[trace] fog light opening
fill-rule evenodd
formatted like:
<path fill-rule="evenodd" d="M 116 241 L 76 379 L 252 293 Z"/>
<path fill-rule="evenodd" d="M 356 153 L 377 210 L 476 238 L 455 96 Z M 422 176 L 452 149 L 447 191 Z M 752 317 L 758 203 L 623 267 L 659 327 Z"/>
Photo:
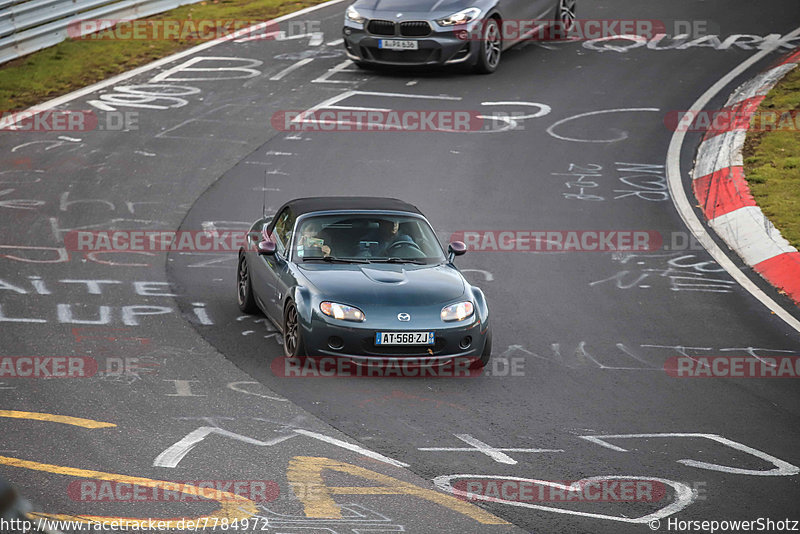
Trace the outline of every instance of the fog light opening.
<path fill-rule="evenodd" d="M 472 340 L 471 336 L 466 336 L 460 341 L 459 346 L 462 350 L 468 349 L 471 346 Z"/>
<path fill-rule="evenodd" d="M 344 343 L 343 339 L 337 336 L 331 336 L 328 340 L 328 346 L 333 350 L 340 350 L 344 347 Z"/>

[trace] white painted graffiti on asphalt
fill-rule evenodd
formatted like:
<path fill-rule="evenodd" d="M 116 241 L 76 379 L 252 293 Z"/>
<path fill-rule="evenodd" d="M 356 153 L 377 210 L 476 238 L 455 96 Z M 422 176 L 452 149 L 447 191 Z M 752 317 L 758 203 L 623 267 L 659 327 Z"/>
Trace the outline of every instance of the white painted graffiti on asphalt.
<path fill-rule="evenodd" d="M 613 189 L 610 196 L 612 200 L 627 199 L 639 199 L 652 202 L 661 202 L 669 200 L 669 193 L 666 181 L 664 165 L 635 163 L 615 162 L 613 171 L 617 176 L 617 180 L 623 184 L 628 189 Z M 566 172 L 555 172 L 550 175 L 572 178 L 564 184 L 571 192 L 562 193 L 564 198 L 573 200 L 604 201 L 609 197 L 598 194 L 602 192 L 600 181 L 603 177 L 603 166 L 591 163 L 579 165 L 571 162 Z"/>
<path fill-rule="evenodd" d="M 185 85 L 178 85 L 163 82 L 175 82 L 179 83 L 205 81 L 217 81 L 246 79 L 261 75 L 261 71 L 256 68 L 263 64 L 262 60 L 248 58 L 230 57 L 196 56 L 178 65 L 161 72 L 144 84 L 114 86 L 112 92 L 101 95 L 96 99 L 87 102 L 94 107 L 104 111 L 115 111 L 119 107 L 131 107 L 144 109 L 163 110 L 179 108 L 187 105 L 189 101 L 186 97 L 201 94 L 201 88 Z"/>
<path fill-rule="evenodd" d="M 788 35 L 772 34 L 764 36 L 748 34 L 735 34 L 724 37 L 717 35 L 707 35 L 691 40 L 689 34 L 680 34 L 673 37 L 659 33 L 650 38 L 644 36 L 628 34 L 610 36 L 584 41 L 581 45 L 587 49 L 602 52 L 610 52 L 624 53 L 636 49 L 643 49 L 660 51 L 671 50 L 685 50 L 693 48 L 701 48 L 717 50 L 763 50 L 775 47 L 777 51 L 789 51 L 800 45 L 800 38 Z"/>
<path fill-rule="evenodd" d="M 170 298 L 178 296 L 173 290 L 170 282 L 152 281 L 127 281 L 112 279 L 63 279 L 48 281 L 39 276 L 29 276 L 27 280 L 15 280 L 13 283 L 0 278 L 0 291 L 4 296 L 3 302 L 0 306 L 0 323 L 17 323 L 40 324 L 52 323 L 103 326 L 119 324 L 126 326 L 139 326 L 145 317 L 173 314 L 179 311 L 172 305 L 154 305 L 150 303 L 154 297 Z M 85 302 L 63 302 L 68 298 L 73 300 L 75 291 L 80 291 L 82 296 L 107 295 L 114 292 L 119 293 L 114 287 L 132 287 L 133 298 L 144 302 L 129 305 L 115 306 Z M 31 296 L 46 297 L 50 296 L 62 302 L 54 302 L 51 314 L 43 316 L 23 315 L 22 311 L 13 311 L 29 308 Z M 204 302 L 191 302 L 191 314 L 185 315 L 192 323 L 200 325 L 210 325 L 214 324 L 208 313 Z M 15 296 L 26 296 L 15 300 Z"/>
<path fill-rule="evenodd" d="M 652 289 L 654 283 L 667 282 L 667 287 L 672 291 L 681 291 L 715 293 L 732 293 L 737 283 L 730 278 L 722 267 L 712 260 L 701 260 L 696 255 L 678 252 L 637 254 L 622 252 L 612 254 L 612 259 L 621 264 L 630 266 L 630 268 L 619 271 L 607 278 L 590 282 L 589 286 L 593 287 L 611 282 L 616 289 Z"/>

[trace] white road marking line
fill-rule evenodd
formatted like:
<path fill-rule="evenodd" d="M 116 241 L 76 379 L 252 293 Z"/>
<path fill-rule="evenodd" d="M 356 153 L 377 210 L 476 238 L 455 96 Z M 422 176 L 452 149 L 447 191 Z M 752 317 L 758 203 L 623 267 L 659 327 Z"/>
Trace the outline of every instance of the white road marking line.
<path fill-rule="evenodd" d="M 680 169 L 680 154 L 687 133 L 679 129 L 673 134 L 669 147 L 666 160 L 667 180 L 671 198 L 679 214 L 688 228 L 718 264 L 728 272 L 737 282 L 760 302 L 798 332 L 800 332 L 800 322 L 764 292 L 740 270 L 710 236 L 694 211 L 684 189 Z M 771 53 L 778 47 L 779 43 L 767 47 L 744 61 L 713 85 L 691 105 L 690 112 L 696 113 L 704 109 L 711 100 L 723 89 L 746 70 Z M 800 34 L 800 27 L 787 35 L 788 39 L 797 38 Z"/>
<path fill-rule="evenodd" d="M 681 437 L 694 438 L 705 438 L 749 454 L 774 465 L 775 469 L 765 470 L 757 470 L 737 468 L 688 459 L 677 460 L 678 463 L 692 467 L 735 474 L 762 476 L 791 476 L 800 473 L 800 468 L 779 459 L 773 456 L 735 441 L 723 437 L 716 434 L 694 433 L 648 433 L 644 434 L 626 434 L 591 436 L 579 436 L 580 438 L 602 446 L 618 452 L 626 452 L 628 450 L 611 444 L 605 440 L 614 439 L 651 438 L 677 438 Z"/>
<path fill-rule="evenodd" d="M 248 381 L 239 381 L 237 382 L 232 382 L 227 384 L 228 388 L 234 391 L 245 394 L 282 402 L 289 402 L 288 399 L 283 398 L 249 391 L 241 386 L 248 384 L 253 384 L 260 385 L 260 382 Z"/>
<path fill-rule="evenodd" d="M 511 465 L 519 463 L 504 452 L 528 452 L 532 453 L 551 452 L 563 452 L 562 449 L 515 448 L 499 448 L 493 447 L 475 438 L 468 434 L 455 434 L 455 438 L 474 446 L 470 448 L 429 447 L 431 448 L 417 448 L 421 451 L 442 452 L 480 452 L 490 457 L 496 462 Z"/>
<path fill-rule="evenodd" d="M 327 46 L 337 46 L 343 44 L 344 40 L 343 38 L 340 38 L 326 43 Z"/>
<path fill-rule="evenodd" d="M 277 437 L 270 440 L 263 441 L 238 434 L 216 427 L 199 427 L 171 446 L 158 455 L 153 463 L 153 467 L 162 467 L 175 468 L 186 455 L 198 444 L 211 434 L 216 434 L 238 440 L 252 445 L 261 446 L 272 446 L 297 436 L 294 433 Z"/>
<path fill-rule="evenodd" d="M 355 69 L 347 69 L 348 66 L 352 65 L 352 61 L 348 59 L 327 70 L 326 72 L 313 80 L 312 83 L 328 83 L 351 84 L 356 83 L 356 80 L 331 80 L 330 77 L 341 72 L 359 72 Z"/>
<path fill-rule="evenodd" d="M 522 106 L 538 107 L 540 109 L 536 113 L 525 115 L 514 115 L 513 120 L 521 120 L 541 117 L 550 113 L 552 109 L 548 105 L 539 103 L 523 101 L 499 101 L 495 102 L 491 101 L 483 102 L 480 104 L 486 106 L 504 106 L 506 105 L 513 106 L 517 105 Z"/>
<path fill-rule="evenodd" d="M 611 143 L 627 139 L 628 135 L 627 132 L 622 132 L 617 138 L 600 140 L 592 139 L 583 139 L 571 138 L 558 135 L 553 130 L 557 127 L 567 122 L 584 117 L 604 114 L 624 112 L 659 112 L 660 108 L 619 108 L 613 109 L 594 111 L 574 115 L 558 121 L 547 128 L 546 132 L 553 137 L 561 140 L 585 143 Z"/>
<path fill-rule="evenodd" d="M 326 109 L 353 110 L 351 111 L 373 111 L 388 112 L 393 111 L 389 108 L 368 107 L 354 106 L 345 106 L 338 105 L 334 106 L 330 106 Z"/>
<path fill-rule="evenodd" d="M 360 111 L 377 111 L 388 112 L 393 110 L 386 108 L 382 108 L 351 106 L 339 105 L 338 103 L 353 96 L 381 96 L 407 98 L 461 101 L 462 97 L 453 97 L 445 95 L 426 95 L 395 93 L 367 91 L 348 90 L 326 100 L 304 111 L 291 122 L 304 123 L 339 124 L 357 124 L 347 121 L 334 121 L 328 120 L 322 121 L 314 119 L 305 119 L 304 117 L 321 109 L 336 109 Z"/>
<path fill-rule="evenodd" d="M 296 429 L 295 433 L 314 438 L 333 445 L 349 450 L 380 461 L 398 467 L 409 467 L 409 464 L 395 460 L 357 445 L 346 442 L 323 434 L 301 429 Z"/>
<path fill-rule="evenodd" d="M 271 77 L 270 78 L 271 81 L 275 81 L 280 80 L 292 72 L 313 61 L 315 59 L 312 57 L 308 58 L 302 59 L 292 65 L 284 69 Z"/>
<path fill-rule="evenodd" d="M 320 46 L 324 40 L 324 34 L 321 32 L 316 32 L 293 35 L 287 35 L 286 32 L 281 30 L 276 32 L 271 32 L 263 34 L 257 34 L 233 40 L 236 43 L 241 43 L 260 40 L 267 40 L 282 41 L 302 39 L 308 37 L 309 41 L 308 46 Z"/>
<path fill-rule="evenodd" d="M 313 32 L 311 37 L 309 40 L 308 46 L 312 47 L 313 46 L 319 46 L 323 43 L 324 39 L 324 32 Z"/>

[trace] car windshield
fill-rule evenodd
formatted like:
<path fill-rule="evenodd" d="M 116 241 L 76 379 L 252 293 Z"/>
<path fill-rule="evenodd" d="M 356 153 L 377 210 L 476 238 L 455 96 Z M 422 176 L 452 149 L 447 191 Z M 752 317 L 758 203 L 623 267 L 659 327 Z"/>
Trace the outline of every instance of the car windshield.
<path fill-rule="evenodd" d="M 403 263 L 434 264 L 445 260 L 441 246 L 434 232 L 424 220 L 418 217 L 398 215 L 374 215 L 338 214 L 307 217 L 302 220 L 294 238 L 294 254 L 298 261 L 337 261 Z"/>

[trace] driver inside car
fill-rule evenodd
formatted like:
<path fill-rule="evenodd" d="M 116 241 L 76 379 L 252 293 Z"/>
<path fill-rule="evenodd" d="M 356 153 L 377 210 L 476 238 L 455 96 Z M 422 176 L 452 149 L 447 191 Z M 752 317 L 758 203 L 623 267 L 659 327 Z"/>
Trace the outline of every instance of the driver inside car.
<path fill-rule="evenodd" d="M 415 246 L 414 240 L 408 235 L 404 233 L 400 233 L 399 226 L 399 222 L 386 219 L 379 220 L 378 228 L 371 231 L 360 240 L 361 245 L 366 248 L 372 257 L 388 257 L 392 255 L 392 247 L 399 243 L 408 243 Z"/>
<path fill-rule="evenodd" d="M 297 245 L 297 255 L 301 258 L 311 258 L 328 257 L 331 253 L 331 249 L 329 245 L 325 244 L 325 240 L 319 237 L 320 227 L 319 223 L 312 221 L 308 221 L 303 227 Z"/>

